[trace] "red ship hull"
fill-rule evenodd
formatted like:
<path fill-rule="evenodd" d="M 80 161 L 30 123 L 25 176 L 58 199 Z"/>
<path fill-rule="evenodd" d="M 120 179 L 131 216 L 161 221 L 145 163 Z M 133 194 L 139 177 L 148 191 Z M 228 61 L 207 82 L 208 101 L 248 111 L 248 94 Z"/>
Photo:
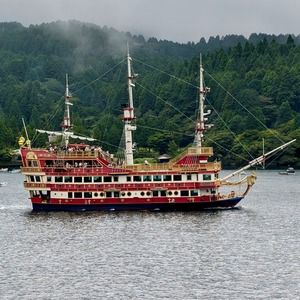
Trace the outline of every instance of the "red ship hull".
<path fill-rule="evenodd" d="M 236 197 L 228 199 L 212 201 L 170 203 L 166 202 L 156 203 L 130 203 L 126 204 L 120 203 L 90 204 L 76 204 L 72 203 L 66 204 L 33 203 L 32 202 L 33 211 L 72 211 L 76 212 L 81 211 L 136 211 L 140 210 L 157 211 L 199 211 L 207 209 L 217 209 L 232 208 L 236 206 L 244 197 Z"/>

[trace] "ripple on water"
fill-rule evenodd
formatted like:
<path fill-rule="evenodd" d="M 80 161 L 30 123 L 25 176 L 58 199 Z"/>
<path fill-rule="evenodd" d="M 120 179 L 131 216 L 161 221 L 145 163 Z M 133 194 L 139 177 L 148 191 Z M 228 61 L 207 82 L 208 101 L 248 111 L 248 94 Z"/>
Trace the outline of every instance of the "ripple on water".
<path fill-rule="evenodd" d="M 299 294 L 299 207 L 298 196 L 300 191 L 299 176 L 295 176 L 291 179 L 283 178 L 272 172 L 260 172 L 258 181 L 250 195 L 242 203 L 240 209 L 210 212 L 176 213 L 155 213 L 143 212 L 105 213 L 101 212 L 81 213 L 32 213 L 27 195 L 22 188 L 22 177 L 18 174 L 11 174 L 5 178 L 9 186 L 0 189 L 0 296 L 4 299 L 296 299 Z"/>

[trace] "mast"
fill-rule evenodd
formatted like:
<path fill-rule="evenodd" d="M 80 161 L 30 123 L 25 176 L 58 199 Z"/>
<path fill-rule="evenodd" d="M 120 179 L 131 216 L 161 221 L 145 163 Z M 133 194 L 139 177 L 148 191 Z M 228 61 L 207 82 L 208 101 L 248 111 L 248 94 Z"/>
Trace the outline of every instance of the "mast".
<path fill-rule="evenodd" d="M 211 124 L 207 125 L 206 126 L 205 122 L 208 119 L 204 117 L 212 112 L 209 110 L 206 112 L 204 112 L 204 108 L 205 96 L 209 89 L 204 87 L 204 74 L 203 76 L 204 70 L 202 64 L 202 54 L 200 54 L 200 67 L 199 71 L 200 75 L 199 84 L 199 109 L 196 124 L 194 141 L 194 145 L 201 148 L 202 144 L 204 135 L 204 131 L 212 126 Z"/>
<path fill-rule="evenodd" d="M 66 80 L 65 99 L 65 108 L 64 117 L 62 125 L 63 137 L 63 142 L 66 147 L 68 146 L 69 142 L 69 136 L 73 133 L 69 130 L 72 128 L 70 114 L 70 106 L 74 105 L 69 101 L 72 99 L 72 96 L 69 91 L 68 78 L 68 74 L 66 74 Z"/>
<path fill-rule="evenodd" d="M 131 65 L 132 59 L 129 53 L 129 48 L 127 44 L 127 55 L 128 77 L 128 90 L 129 102 L 127 106 L 123 108 L 123 119 L 124 123 L 125 141 L 125 161 L 126 165 L 133 165 L 133 136 L 132 132 L 136 130 L 136 126 L 132 124 L 135 119 L 134 113 L 133 98 L 133 87 L 135 87 L 133 80 L 135 79 L 136 75 L 132 73 L 132 69 Z"/>

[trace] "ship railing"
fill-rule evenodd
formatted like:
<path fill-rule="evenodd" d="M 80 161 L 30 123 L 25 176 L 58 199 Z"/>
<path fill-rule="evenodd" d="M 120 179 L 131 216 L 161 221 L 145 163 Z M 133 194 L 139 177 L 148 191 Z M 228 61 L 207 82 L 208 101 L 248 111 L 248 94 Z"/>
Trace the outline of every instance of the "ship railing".
<path fill-rule="evenodd" d="M 170 163 L 171 162 L 175 163 L 176 162 L 181 158 L 185 156 L 190 156 L 201 155 L 212 156 L 213 154 L 213 148 L 211 147 L 189 147 L 175 157 L 171 159 Z"/>
<path fill-rule="evenodd" d="M 177 165 L 173 163 L 168 163 L 146 164 L 142 164 L 136 165 L 126 166 L 123 168 L 133 171 L 177 171 L 181 172 L 188 171 L 198 171 L 202 170 L 207 171 L 216 171 L 220 170 L 221 166 L 221 162 L 210 162 L 206 163 L 196 164 L 181 165 Z"/>
<path fill-rule="evenodd" d="M 107 158 L 109 156 L 104 155 L 103 152 L 97 150 L 93 151 L 69 151 L 65 150 L 67 151 L 58 151 L 56 154 L 58 159 L 66 159 L 64 158 L 70 159 L 75 158 L 73 159 L 84 158 L 96 158 L 100 156 Z"/>
<path fill-rule="evenodd" d="M 38 183 L 24 182 L 24 187 L 27 188 L 45 188 L 47 187 L 45 183 Z"/>
<path fill-rule="evenodd" d="M 21 172 L 24 173 L 37 173 L 42 172 L 41 168 L 37 167 L 21 167 Z"/>
<path fill-rule="evenodd" d="M 187 150 L 187 154 L 190 155 L 205 155 L 212 156 L 213 154 L 213 148 L 211 147 L 189 147 Z"/>
<path fill-rule="evenodd" d="M 169 182 L 163 181 L 165 182 L 157 182 L 153 183 L 147 182 L 123 183 L 102 183 L 101 186 L 104 190 L 134 190 L 138 189 L 142 190 L 161 190 L 180 189 L 184 188 L 189 189 L 212 188 L 218 186 L 215 181 L 207 182 Z M 99 189 L 99 183 L 77 183 L 79 184 L 73 183 L 46 183 L 54 189 L 60 190 L 81 189 L 84 191 L 90 189 Z"/>

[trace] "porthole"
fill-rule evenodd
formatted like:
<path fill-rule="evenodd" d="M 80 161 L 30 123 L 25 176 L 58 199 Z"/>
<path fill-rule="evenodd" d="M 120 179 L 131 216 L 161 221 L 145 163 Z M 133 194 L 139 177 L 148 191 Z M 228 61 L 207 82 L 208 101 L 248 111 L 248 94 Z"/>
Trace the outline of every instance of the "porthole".
<path fill-rule="evenodd" d="M 131 196 L 131 192 L 128 192 L 127 195 L 130 196 Z"/>
<path fill-rule="evenodd" d="M 148 190 L 146 193 L 147 196 L 150 196 L 151 194 L 150 190 L 149 192 Z"/>
<path fill-rule="evenodd" d="M 100 197 L 104 197 L 104 192 L 101 192 L 100 195 Z"/>
<path fill-rule="evenodd" d="M 125 196 L 127 194 L 125 192 L 121 192 L 121 196 Z"/>
<path fill-rule="evenodd" d="M 94 196 L 97 197 L 98 197 L 98 193 L 94 193 Z"/>
<path fill-rule="evenodd" d="M 172 191 L 168 191 L 168 195 L 172 195 Z"/>
<path fill-rule="evenodd" d="M 175 190 L 174 195 L 178 195 L 178 191 L 176 191 Z"/>
<path fill-rule="evenodd" d="M 140 193 L 142 197 L 143 196 L 146 194 L 143 192 Z"/>

